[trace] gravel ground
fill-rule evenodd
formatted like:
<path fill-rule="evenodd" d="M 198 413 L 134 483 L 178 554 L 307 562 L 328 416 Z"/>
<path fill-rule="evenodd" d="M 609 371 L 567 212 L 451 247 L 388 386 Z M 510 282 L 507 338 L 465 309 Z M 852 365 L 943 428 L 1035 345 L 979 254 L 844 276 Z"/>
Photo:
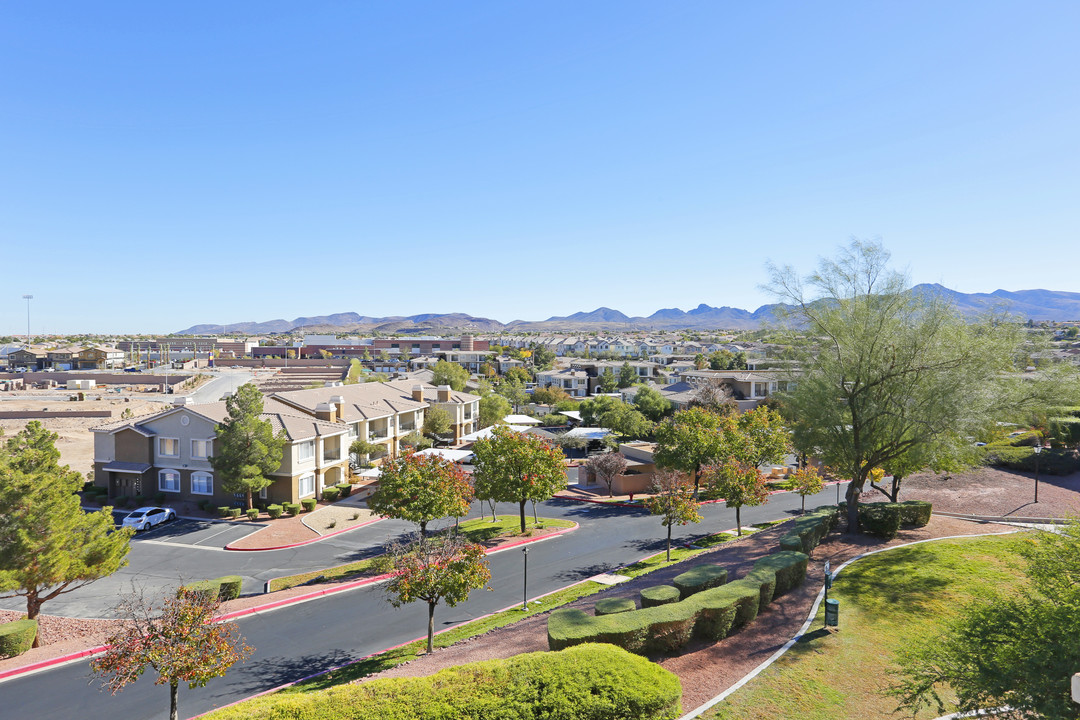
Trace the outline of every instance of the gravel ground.
<path fill-rule="evenodd" d="M 967 472 L 950 475 L 937 475 L 933 473 L 921 473 L 904 480 L 901 486 L 900 500 L 926 500 L 932 502 L 935 510 L 983 516 L 1004 517 L 1044 517 L 1061 518 L 1080 515 L 1080 473 L 1067 476 L 1049 476 L 1041 473 L 1039 481 L 1039 503 L 1034 503 L 1034 475 L 995 468 L 979 468 Z M 875 490 L 863 495 L 870 501 L 885 500 L 884 496 Z"/>

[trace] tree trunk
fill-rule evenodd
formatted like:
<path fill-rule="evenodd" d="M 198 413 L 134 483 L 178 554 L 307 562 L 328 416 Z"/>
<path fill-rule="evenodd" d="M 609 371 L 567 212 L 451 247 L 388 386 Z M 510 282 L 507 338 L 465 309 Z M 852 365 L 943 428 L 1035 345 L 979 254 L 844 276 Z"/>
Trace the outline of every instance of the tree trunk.
<path fill-rule="evenodd" d="M 740 515 L 741 511 L 741 506 L 735 506 L 736 513 L 737 529 L 737 535 L 740 536 L 742 535 L 741 528 L 741 519 Z"/>
<path fill-rule="evenodd" d="M 845 496 L 847 503 L 847 515 L 848 525 L 847 532 L 853 534 L 858 534 L 858 494 L 856 482 L 854 478 L 850 483 Z"/>
<path fill-rule="evenodd" d="M 672 526 L 669 522 L 667 529 L 667 544 L 666 559 L 669 563 L 671 559 L 670 551 L 671 547 Z"/>
<path fill-rule="evenodd" d="M 892 482 L 892 487 L 891 502 L 899 502 L 899 495 L 900 487 L 902 480 L 902 476 L 894 475 Z"/>
<path fill-rule="evenodd" d="M 33 592 L 27 595 L 27 619 L 32 620 L 37 618 L 40 612 L 41 603 L 36 592 Z M 40 646 L 40 628 L 33 639 L 32 647 L 36 648 Z"/>
<path fill-rule="evenodd" d="M 422 521 L 418 524 L 420 525 L 420 530 L 421 536 L 422 538 L 426 537 L 426 531 L 427 521 Z"/>
<path fill-rule="evenodd" d="M 535 500 L 531 501 L 532 510 L 534 517 L 534 524 L 538 524 L 538 518 L 536 513 L 536 509 Z"/>
<path fill-rule="evenodd" d="M 178 681 L 173 679 L 170 683 L 170 720 L 178 720 Z"/>
<path fill-rule="evenodd" d="M 249 489 L 246 493 L 246 509 L 250 510 L 253 506 L 253 497 L 252 493 Z"/>
<path fill-rule="evenodd" d="M 523 535 L 526 531 L 526 519 L 525 510 L 526 498 L 522 498 L 519 503 L 520 527 L 520 531 Z"/>
<path fill-rule="evenodd" d="M 429 654 L 433 653 L 434 620 L 435 602 L 429 601 L 428 635 L 427 636 L 427 653 Z"/>
<path fill-rule="evenodd" d="M 801 513 L 805 515 L 805 501 L 806 497 L 805 495 L 801 495 L 802 504 L 801 505 Z"/>

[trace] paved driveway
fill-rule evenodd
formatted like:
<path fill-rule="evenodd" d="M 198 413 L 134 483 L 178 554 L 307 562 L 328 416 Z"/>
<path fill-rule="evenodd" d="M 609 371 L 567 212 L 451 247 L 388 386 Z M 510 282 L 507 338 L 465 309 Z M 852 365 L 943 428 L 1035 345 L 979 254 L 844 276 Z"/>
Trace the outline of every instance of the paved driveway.
<path fill-rule="evenodd" d="M 133 537 L 133 542 L 196 547 L 214 549 L 223 549 L 227 545 L 259 529 L 258 525 L 242 523 L 217 523 L 203 520 L 179 519 L 172 522 L 160 525 L 149 530 L 138 533 Z"/>

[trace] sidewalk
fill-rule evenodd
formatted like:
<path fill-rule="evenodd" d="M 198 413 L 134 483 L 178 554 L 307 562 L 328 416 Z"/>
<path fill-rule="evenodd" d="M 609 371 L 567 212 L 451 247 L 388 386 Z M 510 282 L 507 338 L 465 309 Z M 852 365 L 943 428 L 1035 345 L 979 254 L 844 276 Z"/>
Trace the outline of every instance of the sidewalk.
<path fill-rule="evenodd" d="M 287 548 L 307 544 L 376 522 L 382 519 L 366 508 L 366 500 L 374 489 L 368 484 L 355 490 L 347 498 L 331 503 L 319 501 L 312 512 L 265 521 L 264 527 L 226 546 L 226 550 L 243 551 L 261 551 Z"/>

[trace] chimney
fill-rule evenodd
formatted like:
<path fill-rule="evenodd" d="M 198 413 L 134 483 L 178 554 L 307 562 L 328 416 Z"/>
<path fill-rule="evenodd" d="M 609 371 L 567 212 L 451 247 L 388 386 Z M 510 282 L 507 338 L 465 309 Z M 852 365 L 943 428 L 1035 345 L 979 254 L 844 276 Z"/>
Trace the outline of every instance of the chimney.
<path fill-rule="evenodd" d="M 344 408 L 344 396 L 336 395 L 331 397 L 330 401 L 336 411 L 337 420 L 343 420 Z"/>
<path fill-rule="evenodd" d="M 412 389 L 412 396 L 415 402 L 424 402 L 424 391 L 422 385 L 415 385 Z"/>
<path fill-rule="evenodd" d="M 333 405 L 329 403 L 319 403 L 315 409 L 315 414 L 318 419 L 329 422 L 336 422 L 336 411 Z"/>
<path fill-rule="evenodd" d="M 451 389 L 449 385 L 439 385 L 437 391 L 437 398 L 438 402 L 442 403 L 446 403 L 450 402 L 450 395 Z"/>

